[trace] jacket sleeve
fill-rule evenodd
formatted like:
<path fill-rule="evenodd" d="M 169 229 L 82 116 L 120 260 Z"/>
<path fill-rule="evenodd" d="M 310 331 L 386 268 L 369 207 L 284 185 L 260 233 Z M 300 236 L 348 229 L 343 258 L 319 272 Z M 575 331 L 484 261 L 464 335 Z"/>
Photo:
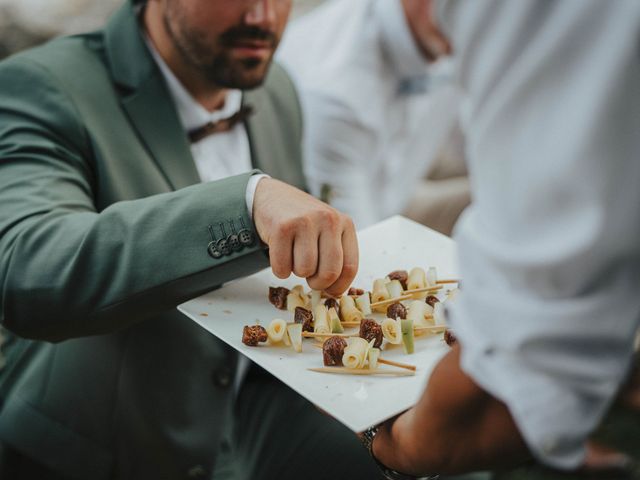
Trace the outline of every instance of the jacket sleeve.
<path fill-rule="evenodd" d="M 165 310 L 223 283 L 266 267 L 268 262 L 246 208 L 245 191 L 251 173 L 135 200 L 115 203 L 99 212 L 94 204 L 95 181 L 90 142 L 72 103 L 48 73 L 37 64 L 15 57 L 0 65 L 0 321 L 9 329 L 23 337 L 53 341 L 75 337 L 112 332 Z M 256 239 L 253 245 L 215 260 L 208 255 L 209 225 L 232 221 L 239 225 L 241 219 Z"/>

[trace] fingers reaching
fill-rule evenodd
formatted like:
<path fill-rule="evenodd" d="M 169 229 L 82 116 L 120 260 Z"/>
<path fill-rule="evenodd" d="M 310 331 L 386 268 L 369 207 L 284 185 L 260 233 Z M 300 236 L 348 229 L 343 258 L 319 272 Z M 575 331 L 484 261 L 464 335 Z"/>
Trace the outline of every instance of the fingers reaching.
<path fill-rule="evenodd" d="M 350 218 L 345 217 L 348 224 L 343 231 L 341 240 L 343 257 L 341 274 L 338 278 L 331 286 L 326 289 L 328 294 L 335 295 L 339 295 L 349 288 L 355 277 L 358 269 L 359 261 L 359 253 L 356 233 L 354 225 Z"/>
<path fill-rule="evenodd" d="M 307 281 L 310 287 L 317 290 L 328 290 L 340 276 L 342 270 L 343 256 L 341 236 L 341 232 L 332 228 L 321 232 L 318 243 L 319 251 L 319 256 L 318 268 L 314 275 L 307 278 Z"/>
<path fill-rule="evenodd" d="M 277 229 L 271 237 L 269 243 L 269 254 L 271 267 L 275 276 L 281 279 L 285 279 L 289 277 L 293 270 L 293 244 L 294 234 L 292 230 L 285 226 L 281 226 L 281 228 Z"/>
<path fill-rule="evenodd" d="M 260 237 L 269 246 L 271 267 L 277 278 L 286 278 L 292 273 L 307 280 L 312 289 L 325 290 L 332 295 L 339 295 L 348 288 L 356 273 L 358 262 L 358 248 L 354 225 L 351 219 L 319 200 L 297 189 L 277 180 L 265 178 L 258 183 L 254 198 L 254 221 Z"/>

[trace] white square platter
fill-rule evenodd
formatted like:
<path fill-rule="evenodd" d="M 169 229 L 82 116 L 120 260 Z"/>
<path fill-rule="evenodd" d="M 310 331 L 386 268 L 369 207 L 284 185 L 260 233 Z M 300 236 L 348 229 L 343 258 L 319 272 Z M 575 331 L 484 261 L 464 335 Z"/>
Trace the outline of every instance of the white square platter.
<path fill-rule="evenodd" d="M 413 406 L 420 397 L 433 368 L 449 347 L 442 341 L 442 335 L 415 338 L 415 354 L 408 355 L 398 347 L 383 350 L 381 358 L 417 365 L 416 376 L 400 377 L 339 375 L 311 372 L 308 368 L 323 367 L 321 350 L 313 346 L 313 339 L 304 339 L 303 353 L 296 353 L 292 348 L 262 344 L 257 347 L 248 347 L 241 342 L 243 326 L 259 323 L 266 327 L 275 317 L 293 321 L 293 313 L 278 310 L 270 304 L 267 297 L 269 286 L 284 286 L 289 288 L 302 283 L 308 291 L 305 281 L 293 276 L 286 280 L 279 280 L 267 269 L 253 275 L 227 284 L 221 288 L 180 305 L 178 309 L 201 326 L 261 366 L 300 394 L 354 431 L 360 432 Z M 439 278 L 458 278 L 455 244 L 451 239 L 403 217 L 395 216 L 359 232 L 360 261 L 359 272 L 352 285 L 370 291 L 374 279 L 383 277 L 393 270 L 436 266 Z"/>

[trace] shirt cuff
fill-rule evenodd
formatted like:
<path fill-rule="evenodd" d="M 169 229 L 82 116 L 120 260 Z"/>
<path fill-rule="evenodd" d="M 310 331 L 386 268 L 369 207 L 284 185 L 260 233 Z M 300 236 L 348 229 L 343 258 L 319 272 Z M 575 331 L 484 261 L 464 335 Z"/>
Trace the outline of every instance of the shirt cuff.
<path fill-rule="evenodd" d="M 266 174 L 255 174 L 250 177 L 248 182 L 245 194 L 245 199 L 249 216 L 253 220 L 253 203 L 255 195 L 255 192 L 259 182 L 264 178 L 270 178 L 270 176 Z"/>

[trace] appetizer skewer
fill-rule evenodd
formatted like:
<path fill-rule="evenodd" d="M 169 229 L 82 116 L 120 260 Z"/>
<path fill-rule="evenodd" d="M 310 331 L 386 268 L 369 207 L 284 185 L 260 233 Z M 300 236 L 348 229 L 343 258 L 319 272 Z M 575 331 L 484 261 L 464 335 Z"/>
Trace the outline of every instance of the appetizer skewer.
<path fill-rule="evenodd" d="M 404 270 L 393 271 L 383 278 L 374 279 L 372 292 L 359 288 L 351 287 L 346 295 L 339 298 L 330 297 L 318 290 L 305 291 L 301 284 L 290 289 L 283 287 L 269 287 L 269 300 L 276 308 L 293 312 L 293 322 L 275 318 L 266 329 L 259 326 L 247 327 L 243 334 L 243 343 L 252 346 L 267 342 L 273 345 L 282 344 L 293 347 L 295 351 L 301 352 L 303 338 L 315 338 L 324 344 L 330 339 L 334 344 L 333 360 L 324 366 L 342 366 L 361 369 L 366 366 L 374 371 L 379 363 L 413 370 L 414 366 L 379 358 L 384 341 L 387 346 L 402 345 L 406 354 L 414 353 L 414 339 L 420 335 L 444 333 L 448 344 L 455 342 L 455 338 L 446 325 L 445 302 L 454 300 L 459 290 L 455 287 L 447 292 L 442 300 L 436 296 L 447 284 L 459 283 L 458 279 L 438 279 L 436 267 L 425 269 L 417 267 L 408 272 Z M 374 312 L 387 314 L 385 320 L 375 320 L 370 317 Z M 359 327 L 358 332 L 345 332 L 345 328 Z"/>
<path fill-rule="evenodd" d="M 413 298 L 413 294 L 410 294 L 406 295 L 402 295 L 398 297 L 394 298 L 391 298 L 384 300 L 372 303 L 370 305 L 372 309 L 374 309 L 380 307 L 389 305 L 403 300 L 407 300 Z"/>
<path fill-rule="evenodd" d="M 444 287 L 440 285 L 441 286 L 432 286 L 403 291 L 403 295 L 421 293 L 435 293 L 439 291 Z"/>
<path fill-rule="evenodd" d="M 379 357 L 377 360 L 377 363 L 382 364 L 393 366 L 400 368 L 406 369 L 407 370 L 416 371 L 417 367 L 414 365 L 404 363 L 385 359 Z M 320 349 L 323 349 L 323 344 L 314 344 L 313 346 Z"/>
<path fill-rule="evenodd" d="M 324 373 L 359 375 L 372 375 L 395 376 L 414 376 L 416 372 L 409 370 L 373 369 L 375 370 L 365 369 L 341 367 L 318 367 L 316 368 L 308 368 L 309 371 Z"/>
<path fill-rule="evenodd" d="M 329 333 L 307 332 L 302 332 L 302 336 L 306 338 L 322 338 L 337 337 L 346 338 L 359 337 L 359 333 Z"/>
<path fill-rule="evenodd" d="M 379 358 L 378 359 L 378 363 L 393 366 L 409 370 L 416 372 L 416 366 L 414 365 L 407 364 L 390 360 Z"/>

